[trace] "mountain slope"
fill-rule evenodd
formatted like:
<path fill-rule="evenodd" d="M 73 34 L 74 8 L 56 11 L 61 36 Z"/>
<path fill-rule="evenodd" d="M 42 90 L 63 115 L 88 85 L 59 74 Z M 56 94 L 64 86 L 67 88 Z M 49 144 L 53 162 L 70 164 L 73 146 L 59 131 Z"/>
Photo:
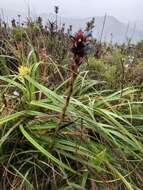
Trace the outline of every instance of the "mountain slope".
<path fill-rule="evenodd" d="M 133 24 L 129 27 L 128 28 L 128 24 L 123 23 L 116 19 L 115 17 L 111 16 L 107 16 L 103 35 L 102 40 L 103 41 L 109 42 L 111 39 L 112 37 L 112 41 L 120 43 L 128 41 L 127 40 L 127 38 L 132 38 L 132 42 L 136 42 L 142 40 L 143 38 L 143 22 L 137 22 L 136 27 L 136 29 Z M 65 23 L 67 28 L 70 26 L 68 25 L 73 25 L 73 32 L 74 32 L 80 29 L 84 29 L 86 24 L 91 18 L 80 19 L 66 18 L 60 18 L 60 16 L 58 20 L 59 24 Z M 101 34 L 102 29 L 104 18 L 105 17 L 100 17 L 96 16 L 95 19 L 95 24 L 94 35 L 99 41 Z M 26 18 L 27 13 L 21 13 L 17 11 L 9 11 L 5 12 L 5 16 L 6 20 L 8 16 L 9 20 L 10 20 L 14 17 L 19 14 L 21 14 L 23 19 Z M 40 15 L 46 24 L 49 18 L 53 20 L 55 19 L 55 18 L 53 14 L 51 14 L 49 15 L 44 13 Z M 35 18 L 35 17 L 31 12 L 32 17 Z"/>
<path fill-rule="evenodd" d="M 132 28 L 130 27 L 128 30 L 128 25 L 123 23 L 119 21 L 115 18 L 111 16 L 107 16 L 107 17 L 104 29 L 102 40 L 103 41 L 109 42 L 111 40 L 111 36 L 112 37 L 113 42 L 126 42 L 127 38 L 132 38 L 132 41 L 135 42 L 139 41 L 139 40 L 143 39 L 143 30 L 140 30 Z M 82 29 L 84 29 L 86 24 L 91 18 L 81 19 L 71 19 L 63 18 L 62 20 L 68 27 L 70 24 L 73 25 L 73 31 L 76 31 L 81 28 Z M 94 36 L 99 40 L 101 36 L 101 33 L 103 25 L 104 17 L 95 17 L 95 23 Z"/>

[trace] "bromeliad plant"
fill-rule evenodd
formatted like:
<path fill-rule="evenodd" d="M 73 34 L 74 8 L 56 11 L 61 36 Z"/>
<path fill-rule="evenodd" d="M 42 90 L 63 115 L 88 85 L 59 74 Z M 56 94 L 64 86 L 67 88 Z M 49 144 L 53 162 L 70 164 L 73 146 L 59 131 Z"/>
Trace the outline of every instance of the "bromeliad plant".
<path fill-rule="evenodd" d="M 72 39 L 73 44 L 72 47 L 73 59 L 70 70 L 70 77 L 65 80 L 66 77 L 62 75 L 61 69 L 67 74 L 67 66 L 57 64 L 47 52 L 44 39 L 47 39 L 40 30 L 36 28 L 34 23 L 29 23 L 30 40 L 26 34 L 27 41 L 23 44 L 19 42 L 16 47 L 8 41 L 5 43 L 6 49 L 1 49 L 1 64 L 2 66 L 0 78 L 0 188 L 6 190 L 18 189 L 19 190 L 73 190 L 77 189 L 86 190 L 110 189 L 135 190 L 143 189 L 142 180 L 143 173 L 142 168 L 143 147 L 142 140 L 143 133 L 142 126 L 142 98 L 138 99 L 140 91 L 134 88 L 127 88 L 122 91 L 114 92 L 110 90 L 98 91 L 96 87 L 101 84 L 101 81 L 90 80 L 88 71 L 80 71 L 79 68 L 83 64 L 90 47 L 90 41 L 91 33 L 79 31 Z M 62 80 L 55 83 L 56 79 L 51 80 L 51 75 L 56 76 L 57 72 Z M 6 62 L 12 63 L 16 63 L 16 69 L 12 69 Z M 53 33 L 50 35 L 56 40 L 57 34 Z M 35 49 L 30 43 L 30 41 L 34 44 L 38 44 Z M 87 27 L 91 29 L 94 19 Z M 43 83 L 43 73 L 46 73 L 45 79 Z M 51 43 L 51 52 L 53 52 L 54 47 Z M 38 34 L 38 41 L 33 40 Z M 39 19 L 39 26 L 43 28 Z M 27 55 L 31 46 L 32 49 L 28 55 Z M 25 33 L 22 28 L 23 34 L 25 39 Z M 12 39 L 12 43 L 16 41 Z M 9 49 L 11 54 L 9 57 Z M 2 55 L 7 52 L 7 55 Z"/>
<path fill-rule="evenodd" d="M 61 84 L 53 90 L 39 83 L 38 73 L 40 62 L 32 65 L 30 69 L 25 67 L 20 67 L 19 73 L 14 75 L 0 76 L 3 85 L 1 87 L 5 99 L 1 98 L 0 137 L 0 187 L 3 189 L 35 189 L 39 190 L 48 189 L 54 190 L 79 189 L 126 189 L 131 190 L 138 189 L 142 189 L 142 158 L 143 154 L 142 135 L 142 126 L 141 128 L 142 115 L 138 116 L 133 115 L 132 110 L 132 106 L 142 104 L 142 102 L 132 101 L 138 90 L 130 88 L 124 89 L 121 96 L 121 92 L 112 93 L 108 91 L 100 92 L 96 91 L 96 81 L 87 79 L 87 72 L 79 73 L 75 72 L 76 80 L 72 89 L 73 93 L 70 94 L 70 99 L 63 118 L 63 105 L 67 105 L 67 100 L 63 94 L 63 87 L 68 81 Z M 39 97 L 39 92 L 44 95 Z M 62 115 L 62 122 L 59 124 Z"/>
<path fill-rule="evenodd" d="M 78 75 L 78 71 L 81 64 L 83 64 L 84 60 L 85 55 L 86 56 L 88 49 L 89 43 L 87 43 L 88 39 L 88 35 L 87 37 L 82 31 L 78 31 L 80 32 L 76 33 L 74 37 L 72 37 L 73 44 L 72 46 L 73 60 L 71 66 L 71 77 L 69 83 L 67 94 L 65 105 L 64 105 L 60 119 L 58 123 L 58 125 L 56 129 L 55 136 L 62 127 L 62 123 L 64 120 L 66 113 L 67 110 L 70 102 L 70 98 L 71 98 L 73 92 L 74 86 L 75 81 Z"/>

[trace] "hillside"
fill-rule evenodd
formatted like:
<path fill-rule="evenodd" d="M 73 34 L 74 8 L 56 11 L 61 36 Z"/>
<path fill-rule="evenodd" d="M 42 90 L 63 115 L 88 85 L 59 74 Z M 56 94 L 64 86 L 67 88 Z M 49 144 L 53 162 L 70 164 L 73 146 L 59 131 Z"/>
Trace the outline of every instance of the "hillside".
<path fill-rule="evenodd" d="M 135 31 L 133 27 L 131 27 L 128 29 L 128 25 L 121 22 L 116 19 L 116 18 L 111 16 L 107 16 L 106 22 L 103 35 L 103 41 L 109 42 L 111 39 L 111 35 L 112 33 L 113 42 L 124 42 L 128 39 L 126 38 L 132 38 L 132 41 L 135 42 L 139 41 L 140 40 L 143 38 L 143 30 L 139 30 L 137 27 Z M 67 26 L 71 24 L 72 26 L 73 24 L 73 30 L 76 31 L 81 28 L 84 28 L 87 21 L 88 21 L 92 18 L 78 19 L 71 19 L 63 18 L 62 20 Z M 96 25 L 94 31 L 94 36 L 98 39 L 100 39 L 102 29 L 104 18 L 105 17 L 97 17 L 99 16 L 95 17 L 96 23 Z M 128 32 L 126 31 L 128 30 Z"/>
<path fill-rule="evenodd" d="M 136 28 L 134 28 L 134 24 L 132 23 L 128 29 L 128 23 L 124 23 L 116 19 L 115 17 L 111 16 L 107 16 L 106 22 L 103 35 L 103 39 L 102 40 L 107 42 L 111 41 L 111 35 L 112 33 L 112 41 L 120 43 L 128 41 L 127 40 L 127 38 L 132 38 L 132 42 L 136 42 L 142 40 L 143 38 L 143 22 L 141 21 L 137 21 L 136 26 Z M 73 25 L 73 30 L 74 32 L 80 29 L 80 28 L 84 28 L 87 21 L 88 21 L 92 18 L 81 18 L 83 19 L 75 18 L 60 18 L 59 16 L 59 23 L 65 23 L 67 28 L 69 25 Z M 95 16 L 96 24 L 94 31 L 94 36 L 99 40 L 101 35 L 102 25 L 103 27 L 104 16 L 100 17 L 99 16 Z M 25 19 L 26 16 L 24 15 L 28 15 L 25 12 L 21 13 L 19 11 L 14 11 L 10 10 L 5 12 L 5 14 L 8 16 L 4 18 L 10 21 L 12 18 L 17 16 L 17 14 L 21 14 L 23 19 Z M 45 13 L 41 13 L 41 16 L 46 24 L 49 18 L 53 20 L 54 19 L 54 15 L 50 14 L 50 15 Z M 35 16 L 32 12 L 31 15 L 34 18 L 39 15 L 37 15 Z"/>

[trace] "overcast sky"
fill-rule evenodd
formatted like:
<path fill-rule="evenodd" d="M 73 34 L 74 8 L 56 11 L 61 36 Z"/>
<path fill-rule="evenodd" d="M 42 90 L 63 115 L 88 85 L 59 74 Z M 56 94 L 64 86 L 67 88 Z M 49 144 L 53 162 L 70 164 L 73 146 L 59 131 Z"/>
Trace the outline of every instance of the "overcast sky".
<path fill-rule="evenodd" d="M 56 5 L 60 6 L 60 12 L 61 16 L 66 17 L 78 17 L 83 18 L 93 16 L 102 16 L 106 13 L 105 12 L 109 15 L 110 15 L 114 16 L 122 21 L 128 22 L 127 21 L 143 20 L 143 0 L 29 0 L 30 2 L 31 8 L 33 12 L 37 14 L 40 13 L 45 13 L 50 14 L 53 10 L 54 5 Z M 9 9 L 13 10 L 26 11 L 27 5 L 28 0 L 0 0 L 0 8 L 3 8 L 4 10 Z"/>

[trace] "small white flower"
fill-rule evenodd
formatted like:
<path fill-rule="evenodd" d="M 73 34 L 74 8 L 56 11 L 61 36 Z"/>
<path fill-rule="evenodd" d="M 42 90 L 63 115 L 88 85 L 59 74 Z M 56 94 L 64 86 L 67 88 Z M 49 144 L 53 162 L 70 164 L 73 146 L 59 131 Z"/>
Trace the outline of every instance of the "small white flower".
<path fill-rule="evenodd" d="M 14 90 L 13 95 L 19 97 L 20 96 L 19 92 L 15 91 Z"/>
<path fill-rule="evenodd" d="M 125 68 L 128 68 L 129 66 L 129 64 L 127 64 L 126 63 Z"/>

